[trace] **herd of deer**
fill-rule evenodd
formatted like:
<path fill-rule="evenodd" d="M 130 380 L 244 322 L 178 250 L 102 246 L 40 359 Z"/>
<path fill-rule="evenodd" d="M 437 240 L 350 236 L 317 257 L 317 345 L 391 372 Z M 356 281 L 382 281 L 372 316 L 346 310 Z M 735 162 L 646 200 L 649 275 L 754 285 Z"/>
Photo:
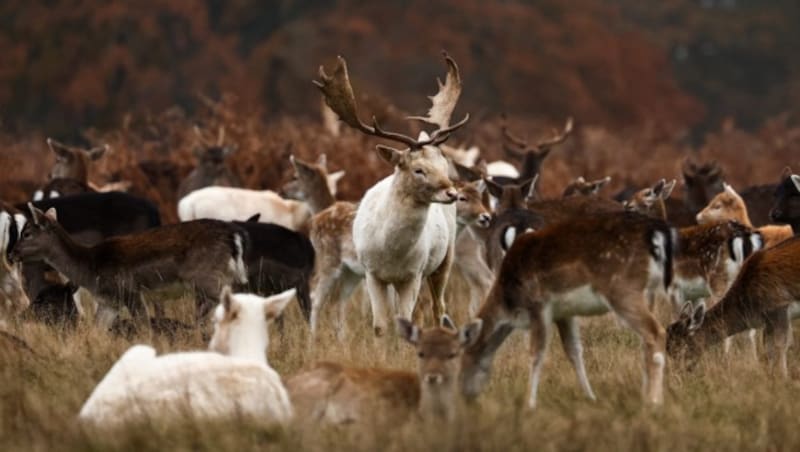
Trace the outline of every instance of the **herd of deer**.
<path fill-rule="evenodd" d="M 336 201 L 336 183 L 345 173 L 328 174 L 324 155 L 315 163 L 290 158 L 297 178 L 285 187 L 284 194 L 231 187 L 235 179 L 225 168 L 224 130 L 201 157 L 197 169 L 180 185 L 179 224 L 161 225 L 157 209 L 146 200 L 118 191 L 103 191 L 87 182 L 87 164 L 102 155 L 106 147 L 85 151 L 47 140 L 57 159 L 48 184 L 25 206 L 0 205 L 3 319 L 11 322 L 22 311 L 53 312 L 53 306 L 67 306 L 69 316 L 93 317 L 100 328 L 113 328 L 123 306 L 138 325 L 154 326 L 165 316 L 163 303 L 142 296 L 176 283 L 194 290 L 198 325 L 216 306 L 210 352 L 175 353 L 157 357 L 151 346 L 129 348 L 97 386 L 79 414 L 84 421 L 106 427 L 187 410 L 199 417 L 244 416 L 257 422 L 286 423 L 293 417 L 337 423 L 369 418 L 376 402 L 394 411 L 453 417 L 459 400 L 477 397 L 488 381 L 496 351 L 516 328 L 529 330 L 531 355 L 528 406 L 535 407 L 540 375 L 553 323 L 586 397 L 595 399 L 584 365 L 578 318 L 613 312 L 642 339 L 644 351 L 644 392 L 647 402 L 662 403 L 666 356 L 694 359 L 712 344 L 749 330 L 755 353 L 755 329 L 763 328 L 767 362 L 785 376 L 792 317 L 800 295 L 800 178 L 787 171 L 776 186 L 735 193 L 716 164 L 683 166 L 684 200 L 669 197 L 677 181 L 663 181 L 614 201 L 597 193 L 610 179 L 572 181 L 560 199 L 540 199 L 536 187 L 542 163 L 552 148 L 566 140 L 573 128 L 572 119 L 552 137 L 532 144 L 502 127 L 510 154 L 522 160 L 521 172 L 505 161 L 476 165 L 477 151 L 449 148 L 443 143 L 470 118 L 450 122 L 463 86 L 456 63 L 445 54 L 448 72 L 426 116 L 412 118 L 435 128 L 415 138 L 360 120 L 344 59 L 340 58 L 330 76 L 320 67 L 318 86 L 328 107 L 343 123 L 359 132 L 403 145 L 403 149 L 378 144 L 378 155 L 394 167 L 394 172 L 371 187 L 358 203 Z M 327 305 L 339 308 L 334 325 L 343 341 L 347 300 L 364 280 L 376 337 L 388 332 L 391 309 L 396 309 L 396 332 L 418 350 L 419 372 L 347 367 L 328 361 L 284 380 L 266 362 L 267 322 L 276 318 L 295 297 L 315 336 Z M 475 319 L 459 330 L 448 316 L 444 295 L 452 272 L 460 273 L 469 286 L 468 310 Z M 670 303 L 675 320 L 665 329 L 653 313 L 659 300 Z M 430 290 L 430 308 L 417 303 L 423 284 Z M 437 327 L 419 328 L 429 311 Z"/>

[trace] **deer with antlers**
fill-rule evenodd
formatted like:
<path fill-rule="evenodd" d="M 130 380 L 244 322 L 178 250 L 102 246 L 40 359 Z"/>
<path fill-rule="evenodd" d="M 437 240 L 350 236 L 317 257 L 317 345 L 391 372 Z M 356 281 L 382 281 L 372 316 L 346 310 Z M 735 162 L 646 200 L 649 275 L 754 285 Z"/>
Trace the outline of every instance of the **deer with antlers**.
<path fill-rule="evenodd" d="M 391 287 L 397 292 L 399 313 L 404 318 L 411 318 L 423 279 L 427 280 L 432 294 L 434 317 L 438 319 L 444 314 L 444 291 L 453 261 L 456 231 L 456 210 L 453 204 L 457 199 L 458 193 L 448 175 L 449 165 L 438 146 L 446 141 L 453 132 L 467 123 L 469 115 L 453 125 L 449 122 L 461 92 L 461 79 L 455 60 L 444 54 L 448 72 L 444 85 L 439 81 L 439 92 L 431 98 L 432 104 L 427 116 L 409 118 L 438 126 L 431 134 L 421 133 L 418 140 L 403 134 L 382 129 L 375 118 L 371 127 L 359 119 L 345 60 L 339 56 L 333 75 L 328 75 L 321 66 L 316 86 L 322 91 L 327 103 L 343 122 L 364 134 L 401 143 L 407 147 L 401 150 L 381 144 L 376 147 L 380 156 L 395 167 L 394 173 L 367 190 L 358 207 L 353 222 L 353 240 L 358 259 L 365 269 L 367 286 L 373 314 L 373 327 L 376 335 L 381 336 L 387 328 Z"/>
<path fill-rule="evenodd" d="M 225 162 L 226 157 L 235 151 L 235 147 L 225 145 L 225 128 L 221 125 L 215 141 L 207 138 L 199 127 L 195 126 L 193 130 L 201 146 L 195 149 L 195 155 L 198 160 L 197 167 L 180 183 L 178 191 L 178 200 L 193 191 L 210 185 L 223 186 L 237 186 L 241 184 L 227 166 Z"/>

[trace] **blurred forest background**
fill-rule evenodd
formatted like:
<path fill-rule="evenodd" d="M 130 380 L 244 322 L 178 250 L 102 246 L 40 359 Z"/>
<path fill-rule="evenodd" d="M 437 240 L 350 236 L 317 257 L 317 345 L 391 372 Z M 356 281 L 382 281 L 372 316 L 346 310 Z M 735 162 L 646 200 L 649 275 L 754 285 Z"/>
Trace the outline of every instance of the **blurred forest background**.
<path fill-rule="evenodd" d="M 335 166 L 348 166 L 348 152 L 362 158 L 369 141 L 351 135 L 336 140 L 319 137 L 319 95 L 310 83 L 321 63 L 330 66 L 337 54 L 345 56 L 364 110 L 378 114 L 397 127 L 407 112 L 422 113 L 435 89 L 434 78 L 445 73 L 439 51 L 444 48 L 458 61 L 466 87 L 458 111 L 472 113 L 473 121 L 454 141 L 480 145 L 487 159 L 500 158 L 498 115 L 506 111 L 516 126 L 534 136 L 572 115 L 578 122 L 577 136 L 553 163 L 551 183 L 579 173 L 612 173 L 622 182 L 648 183 L 657 168 L 673 170 L 682 156 L 692 151 L 724 162 L 744 158 L 767 158 L 759 170 L 729 163 L 731 179 L 742 184 L 773 181 L 784 164 L 797 163 L 800 138 L 796 120 L 800 101 L 800 30 L 800 4 L 795 0 L 548 0 L 526 1 L 447 0 L 270 0 L 149 0 L 127 1 L 79 0 L 6 0 L 0 3 L 0 164 L 21 164 L 27 169 L 0 186 L 0 196 L 16 199 L 43 179 L 49 159 L 42 137 L 51 136 L 76 144 L 110 143 L 116 152 L 97 167 L 96 179 L 133 179 L 135 191 L 148 191 L 147 185 L 164 185 L 149 196 L 170 197 L 170 185 L 193 167 L 191 125 L 199 123 L 210 129 L 225 124 L 239 151 L 233 163 L 247 185 L 274 188 L 288 170 L 288 151 L 309 157 L 327 151 Z M 355 197 L 381 174 L 350 174 L 344 182 L 344 196 Z M 23 165 L 25 155 L 40 155 L 41 165 Z M 615 166 L 622 157 L 639 161 Z M 376 171 L 389 171 L 375 160 Z"/>

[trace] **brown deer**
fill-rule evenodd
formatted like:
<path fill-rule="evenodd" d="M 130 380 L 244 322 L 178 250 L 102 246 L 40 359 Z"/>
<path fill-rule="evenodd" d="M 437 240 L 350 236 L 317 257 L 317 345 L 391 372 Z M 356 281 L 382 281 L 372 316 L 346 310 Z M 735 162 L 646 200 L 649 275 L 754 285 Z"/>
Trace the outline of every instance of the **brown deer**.
<path fill-rule="evenodd" d="M 110 147 L 106 144 L 95 148 L 87 149 L 69 146 L 52 139 L 48 137 L 47 145 L 55 155 L 56 159 L 49 175 L 49 179 L 46 185 L 35 192 L 33 196 L 34 200 L 48 199 L 60 196 L 97 191 L 95 187 L 90 184 L 88 178 L 88 169 L 91 161 L 98 160 L 109 151 Z"/>
<path fill-rule="evenodd" d="M 505 115 L 503 115 L 501 128 L 504 140 L 503 145 L 504 150 L 509 156 L 522 161 L 522 169 L 517 178 L 493 174 L 491 162 L 489 166 L 489 172 L 495 182 L 501 185 L 512 183 L 518 184 L 531 179 L 539 175 L 542 164 L 551 151 L 553 147 L 564 142 L 573 130 L 573 118 L 568 118 L 562 131 L 553 130 L 553 136 L 532 144 L 528 140 L 515 135 L 508 129 Z"/>
<path fill-rule="evenodd" d="M 794 235 L 800 234 L 800 175 L 792 174 L 789 169 L 779 186 L 775 193 L 776 202 L 770 213 L 770 217 L 774 222 L 789 224 L 792 228 Z"/>
<path fill-rule="evenodd" d="M 295 179 L 285 184 L 282 189 L 283 195 L 288 198 L 306 202 L 312 214 L 316 214 L 333 205 L 337 191 L 337 183 L 345 174 L 344 170 L 337 171 L 329 174 L 327 168 L 327 159 L 325 154 L 321 154 L 315 163 L 307 162 L 291 155 L 290 159 L 295 173 Z"/>
<path fill-rule="evenodd" d="M 772 367 L 784 376 L 788 375 L 786 352 L 791 339 L 791 324 L 787 310 L 791 304 L 800 298 L 800 238 L 794 237 L 769 248 L 756 252 L 746 260 L 733 284 L 718 303 L 706 311 L 703 303 L 685 309 L 678 320 L 668 327 L 667 350 L 671 357 L 683 354 L 692 359 L 696 358 L 708 347 L 740 332 L 763 327 L 768 361 Z"/>
<path fill-rule="evenodd" d="M 116 306 L 124 305 L 134 317 L 141 319 L 145 313 L 140 292 L 182 282 L 196 291 L 197 319 L 202 319 L 218 300 L 218 296 L 223 286 L 247 282 L 247 272 L 243 260 L 248 238 L 245 231 L 232 224 L 210 220 L 201 220 L 162 227 L 106 239 L 92 246 L 85 246 L 75 241 L 57 221 L 55 208 L 43 212 L 29 204 L 31 219 L 23 229 L 21 238 L 12 252 L 12 259 L 18 261 L 43 261 L 64 275 L 74 284 L 88 290 L 100 302 L 96 321 L 102 326 L 109 327 L 116 317 Z M 160 314 L 160 305 L 156 304 L 156 312 Z"/>
<path fill-rule="evenodd" d="M 474 345 L 466 349 L 462 359 L 461 390 L 469 399 L 477 396 L 487 382 L 495 352 L 515 328 L 528 329 L 530 333 L 531 371 L 527 406 L 535 408 L 540 374 L 550 334 L 551 323 L 556 323 L 566 353 L 576 371 L 581 386 L 588 397 L 595 398 L 584 369 L 577 317 L 597 315 L 612 311 L 642 338 L 644 349 L 644 393 L 648 401 L 659 404 L 663 401 L 663 372 L 665 364 L 665 331 L 649 309 L 646 294 L 651 291 L 662 291 L 671 284 L 673 232 L 665 222 L 634 213 L 623 212 L 602 214 L 552 225 L 519 236 L 508 251 L 493 286 L 476 316 L 484 322 L 481 333 Z"/>
<path fill-rule="evenodd" d="M 194 153 L 198 161 L 196 168 L 180 183 L 178 190 L 178 199 L 182 198 L 191 192 L 201 188 L 213 185 L 217 186 L 234 187 L 240 185 L 239 181 L 226 164 L 226 157 L 236 151 L 235 147 L 225 146 L 225 128 L 220 125 L 216 141 L 206 138 L 199 127 L 195 126 L 193 130 L 201 146 L 195 149 Z"/>
<path fill-rule="evenodd" d="M 438 94 L 431 97 L 432 105 L 427 116 L 413 118 L 438 127 L 431 134 L 421 133 L 418 140 L 404 134 L 383 130 L 375 119 L 370 127 L 359 119 L 345 61 L 340 56 L 333 75 L 329 75 L 320 67 L 320 80 L 314 82 L 325 96 L 327 103 L 345 124 L 365 134 L 401 143 L 408 147 L 402 150 L 383 145 L 376 146 L 380 156 L 395 167 L 395 172 L 368 189 L 358 206 L 353 223 L 353 241 L 358 258 L 366 273 L 366 282 L 373 313 L 373 329 L 379 337 L 387 327 L 390 290 L 396 291 L 400 316 L 411 318 L 422 282 L 426 279 L 432 292 L 434 317 L 439 319 L 445 310 L 444 293 L 453 260 L 456 231 L 456 211 L 453 205 L 458 195 L 448 175 L 449 166 L 438 145 L 446 141 L 453 132 L 467 123 L 469 116 L 452 125 L 450 120 L 461 92 L 461 79 L 455 61 L 445 54 L 448 73 L 444 84 L 440 83 Z"/>
<path fill-rule="evenodd" d="M 394 422 L 416 411 L 425 418 L 451 420 L 455 417 L 460 399 L 458 392 L 459 358 L 464 348 L 470 346 L 478 338 L 482 323 L 478 319 L 458 330 L 448 316 L 441 318 L 441 325 L 435 328 L 421 329 L 408 320 L 398 317 L 396 321 L 400 336 L 415 347 L 419 359 L 417 372 L 376 368 L 355 368 L 329 362 L 319 363 L 312 369 L 291 377 L 285 382 L 298 418 L 336 424 L 376 420 L 376 415 L 386 414 L 385 419 Z"/>
<path fill-rule="evenodd" d="M 565 188 L 562 194 L 562 198 L 573 196 L 592 196 L 598 194 L 599 190 L 611 182 L 611 177 L 607 176 L 601 179 L 590 181 L 585 180 L 583 176 L 580 176 L 569 183 Z"/>

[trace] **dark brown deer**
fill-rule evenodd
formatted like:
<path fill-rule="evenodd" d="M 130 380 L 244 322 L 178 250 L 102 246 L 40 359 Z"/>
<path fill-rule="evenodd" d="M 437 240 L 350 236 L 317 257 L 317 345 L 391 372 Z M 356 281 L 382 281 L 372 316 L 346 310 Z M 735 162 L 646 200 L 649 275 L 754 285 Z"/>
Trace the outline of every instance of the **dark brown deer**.
<path fill-rule="evenodd" d="M 634 213 L 623 212 L 597 215 L 548 226 L 537 231 L 520 235 L 508 251 L 492 288 L 476 316 L 484 323 L 476 344 L 466 350 L 462 359 L 462 393 L 469 398 L 477 396 L 487 382 L 495 352 L 515 328 L 530 330 L 531 370 L 529 388 L 528 407 L 535 408 L 540 375 L 552 323 L 556 324 L 565 350 L 576 371 L 581 386 L 588 397 L 595 398 L 584 369 L 577 317 L 598 315 L 612 311 L 640 336 L 643 342 L 645 375 L 644 390 L 647 401 L 658 404 L 663 401 L 663 374 L 665 363 L 665 332 L 648 307 L 647 292 L 662 291 L 671 284 L 673 232 L 665 222 Z"/>
<path fill-rule="evenodd" d="M 504 116 L 501 128 L 504 139 L 503 148 L 508 155 L 514 158 L 522 161 L 522 168 L 517 178 L 512 178 L 504 176 L 494 176 L 492 180 L 501 185 L 505 185 L 510 183 L 514 183 L 518 184 L 531 179 L 539 175 L 543 161 L 547 158 L 553 147 L 562 143 L 567 139 L 573 129 L 573 122 L 572 118 L 568 118 L 562 131 L 553 130 L 553 136 L 549 138 L 532 143 L 527 139 L 523 139 L 513 133 L 508 129 L 505 116 Z"/>
<path fill-rule="evenodd" d="M 201 146 L 194 149 L 198 162 L 196 167 L 180 184 L 178 190 L 178 200 L 195 190 L 212 185 L 234 187 L 240 185 L 239 180 L 228 167 L 226 163 L 227 156 L 234 152 L 236 148 L 229 146 L 225 146 L 225 129 L 221 125 L 215 142 L 205 137 L 199 127 L 195 126 L 194 131 Z"/>
<path fill-rule="evenodd" d="M 55 209 L 51 208 L 45 213 L 29 204 L 31 219 L 25 226 L 20 240 L 12 252 L 12 259 L 18 261 L 43 261 L 64 275 L 74 284 L 90 291 L 99 302 L 98 324 L 109 328 L 117 314 L 116 306 L 126 306 L 133 316 L 140 319 L 147 314 L 141 299 L 141 292 L 181 282 L 195 290 L 198 321 L 216 304 L 223 286 L 247 282 L 247 271 L 243 260 L 248 238 L 246 231 L 232 224 L 211 220 L 202 220 L 166 226 L 137 233 L 106 239 L 93 246 L 84 246 L 74 240 L 57 221 Z M 160 305 L 156 303 L 156 311 L 160 314 Z"/>
<path fill-rule="evenodd" d="M 800 234 L 800 176 L 793 174 L 789 170 L 778 187 L 775 193 L 775 203 L 770 213 L 770 217 L 774 222 L 789 224 L 792 228 L 794 235 Z"/>
<path fill-rule="evenodd" d="M 55 155 L 56 159 L 49 175 L 48 183 L 34 194 L 33 199 L 38 200 L 89 192 L 96 191 L 89 185 L 88 172 L 90 162 L 98 160 L 111 148 L 106 144 L 95 148 L 87 149 L 69 146 L 52 139 L 48 137 L 47 142 L 48 146 Z"/>

